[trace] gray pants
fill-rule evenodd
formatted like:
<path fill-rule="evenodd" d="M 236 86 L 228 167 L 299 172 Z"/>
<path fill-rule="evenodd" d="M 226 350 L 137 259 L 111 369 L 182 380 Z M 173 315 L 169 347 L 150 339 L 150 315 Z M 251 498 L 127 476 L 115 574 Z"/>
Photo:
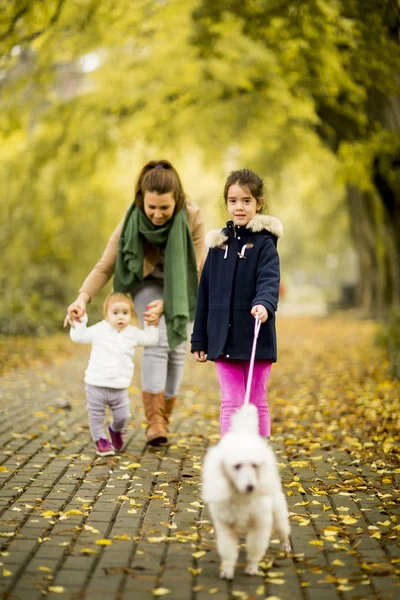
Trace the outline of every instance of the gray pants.
<path fill-rule="evenodd" d="M 164 316 L 162 316 L 159 325 L 159 330 L 160 340 L 157 346 L 144 348 L 142 363 L 142 390 L 155 394 L 164 391 L 166 399 L 176 396 L 178 393 L 183 374 L 187 347 L 187 341 L 180 343 L 172 352 L 168 346 L 166 325 Z M 132 296 L 137 314 L 143 328 L 144 322 L 142 313 L 146 310 L 146 306 L 151 302 L 157 299 L 163 299 L 163 283 L 155 280 L 145 281 L 143 287 Z"/>
<path fill-rule="evenodd" d="M 86 394 L 90 429 L 92 437 L 95 442 L 102 438 L 107 439 L 104 428 L 105 411 L 107 406 L 111 408 L 113 419 L 111 426 L 112 430 L 116 432 L 121 431 L 125 427 L 130 416 L 129 403 L 130 405 L 127 389 L 117 389 L 86 384 Z"/>

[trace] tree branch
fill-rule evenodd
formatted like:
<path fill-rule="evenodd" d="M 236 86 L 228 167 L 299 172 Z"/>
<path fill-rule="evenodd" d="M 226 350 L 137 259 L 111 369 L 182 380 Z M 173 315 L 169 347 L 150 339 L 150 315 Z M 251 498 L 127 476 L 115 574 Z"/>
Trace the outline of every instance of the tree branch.
<path fill-rule="evenodd" d="M 8 30 L 0 36 L 0 41 L 3 41 L 13 33 L 14 29 L 15 26 L 18 20 L 27 12 L 29 8 L 29 4 L 27 4 L 18 11 L 16 13 L 13 17 L 9 26 Z"/>
<path fill-rule="evenodd" d="M 65 0 L 58 0 L 58 3 L 54 13 L 45 27 L 17 40 L 15 44 L 20 44 L 32 41 L 41 35 L 50 27 L 56 23 L 60 16 Z M 0 37 L 0 41 L 4 41 L 14 30 L 15 26 L 17 22 L 29 9 L 29 4 L 27 4 L 18 12 L 14 16 L 8 30 Z"/>
<path fill-rule="evenodd" d="M 41 29 L 19 40 L 19 43 L 23 43 L 32 41 L 41 35 L 50 27 L 56 23 L 60 16 L 65 0 L 58 0 L 58 4 L 54 13 L 47 25 Z"/>

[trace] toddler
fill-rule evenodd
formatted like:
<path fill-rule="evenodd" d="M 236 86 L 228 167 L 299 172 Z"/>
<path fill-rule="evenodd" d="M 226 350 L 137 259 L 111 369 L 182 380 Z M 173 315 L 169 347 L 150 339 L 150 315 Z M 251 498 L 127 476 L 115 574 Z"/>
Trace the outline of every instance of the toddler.
<path fill-rule="evenodd" d="M 71 339 L 75 342 L 83 344 L 92 344 L 92 349 L 85 375 L 86 394 L 91 435 L 96 445 L 96 454 L 100 456 L 110 456 L 123 449 L 123 431 L 130 416 L 129 407 L 129 399 L 127 389 L 131 382 L 134 369 L 133 358 L 136 346 L 153 346 L 159 342 L 159 334 L 156 326 L 147 326 L 142 330 L 130 324 L 133 307 L 131 297 L 122 293 L 112 293 L 106 299 L 104 305 L 104 320 L 90 327 L 86 327 L 88 319 L 85 313 L 79 322 L 73 320 L 70 332 Z M 112 412 L 113 420 L 108 428 L 111 442 L 107 438 L 104 428 L 105 406 L 109 406 Z"/>

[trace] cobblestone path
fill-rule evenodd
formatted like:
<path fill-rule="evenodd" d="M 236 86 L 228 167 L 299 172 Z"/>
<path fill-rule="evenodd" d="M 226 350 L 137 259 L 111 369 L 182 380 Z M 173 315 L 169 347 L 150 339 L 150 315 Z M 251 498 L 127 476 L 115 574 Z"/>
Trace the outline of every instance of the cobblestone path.
<path fill-rule="evenodd" d="M 369 368 L 365 353 L 373 362 L 372 325 L 349 322 L 344 326 L 328 319 L 300 321 L 287 318 L 280 323 L 280 361 L 271 374 L 269 399 L 273 422 L 272 445 L 277 454 L 291 513 L 293 554 L 286 556 L 279 552 L 276 539 L 260 565 L 259 575 L 252 578 L 243 575 L 244 547 L 241 551 L 235 579 L 231 584 L 220 580 L 213 530 L 200 496 L 201 463 L 207 446 L 218 441 L 218 387 L 213 364 L 199 365 L 189 356 L 179 405 L 172 418 L 170 444 L 160 449 L 145 448 L 138 380 L 131 389 L 132 413 L 124 451 L 115 457 L 97 458 L 88 431 L 82 379 L 88 355 L 86 348 L 75 358 L 39 371 L 20 371 L 0 378 L 0 597 L 5 599 L 142 600 L 160 596 L 179 600 L 231 599 L 310 600 L 393 600 L 400 598 L 398 529 L 399 473 L 391 424 L 396 415 L 383 416 L 379 407 L 386 402 L 396 407 L 399 387 Z M 365 426 L 360 398 L 368 394 L 380 404 L 369 401 Z M 70 410 L 56 407 L 58 398 L 72 402 Z"/>

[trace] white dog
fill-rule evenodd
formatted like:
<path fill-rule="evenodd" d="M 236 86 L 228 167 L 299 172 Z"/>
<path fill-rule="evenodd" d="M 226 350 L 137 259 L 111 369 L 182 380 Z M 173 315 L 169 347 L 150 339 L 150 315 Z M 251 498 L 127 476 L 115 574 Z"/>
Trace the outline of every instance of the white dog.
<path fill-rule="evenodd" d="M 280 540 L 282 549 L 287 552 L 291 549 L 289 538 L 290 530 L 286 500 L 282 488 L 274 453 L 258 432 L 258 416 L 256 406 L 249 404 L 244 406 L 233 416 L 231 429 L 220 441 L 217 445 L 208 450 L 203 467 L 203 499 L 208 505 L 217 538 L 217 546 L 221 561 L 220 576 L 232 580 L 238 556 L 238 540 L 240 531 L 246 532 L 247 559 L 246 574 L 253 575 L 257 573 L 259 563 L 269 546 L 272 527 L 276 530 Z"/>

